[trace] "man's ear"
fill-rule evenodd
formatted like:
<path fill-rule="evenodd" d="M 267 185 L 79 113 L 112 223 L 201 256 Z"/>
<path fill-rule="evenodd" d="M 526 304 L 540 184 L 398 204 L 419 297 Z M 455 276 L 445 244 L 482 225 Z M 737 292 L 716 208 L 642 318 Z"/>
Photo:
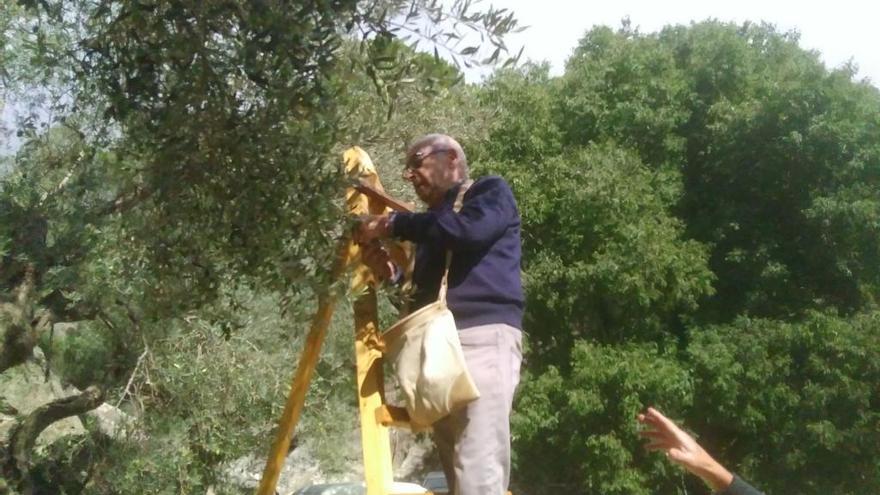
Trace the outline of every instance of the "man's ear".
<path fill-rule="evenodd" d="M 447 152 L 450 154 L 449 168 L 455 170 L 459 168 L 459 163 L 460 157 L 456 149 L 451 149 Z"/>

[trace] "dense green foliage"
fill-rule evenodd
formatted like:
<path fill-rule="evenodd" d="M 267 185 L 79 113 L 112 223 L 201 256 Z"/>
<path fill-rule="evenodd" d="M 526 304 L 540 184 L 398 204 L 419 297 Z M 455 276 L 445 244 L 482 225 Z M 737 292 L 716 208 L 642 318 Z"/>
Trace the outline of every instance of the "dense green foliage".
<path fill-rule="evenodd" d="M 875 493 L 880 485 L 880 91 L 855 80 L 849 67 L 828 71 L 795 37 L 765 25 L 707 22 L 645 34 L 630 28 L 597 27 L 586 33 L 559 78 L 540 65 L 501 70 L 482 85 L 463 85 L 457 68 L 406 44 L 420 40 L 457 53 L 457 63 L 494 62 L 515 20 L 498 10 L 472 11 L 468 1 L 447 8 L 428 1 L 213 2 L 0 1 L 0 96 L 30 111 L 15 126 L 23 145 L 0 164 L 0 302 L 7 305 L 32 269 L 38 281 L 23 313 L 34 323 L 27 333 L 3 321 L 4 355 L 39 341 L 54 371 L 79 388 L 96 383 L 137 420 L 126 442 L 92 437 L 47 451 L 34 474 L 73 493 L 200 493 L 233 489 L 218 477 L 226 463 L 249 454 L 262 456 L 288 386 L 287 382 L 343 219 L 338 153 L 352 143 L 366 147 L 391 192 L 413 199 L 397 174 L 402 147 L 424 132 L 442 131 L 461 138 L 475 173 L 498 173 L 510 180 L 522 210 L 528 353 L 514 420 L 515 493 L 664 494 L 709 492 L 696 479 L 641 449 L 634 415 L 651 404 L 686 424 L 718 458 L 771 493 Z M 339 446 L 355 426 L 350 319 L 342 304 L 316 377 L 297 442 L 315 452 L 329 471 L 358 462 L 357 452 Z M 480 28 L 492 45 L 486 54 L 456 43 L 456 22 Z M 55 322 L 79 322 L 60 336 L 46 330 Z"/>
<path fill-rule="evenodd" d="M 859 493 L 872 491 L 879 484 L 876 456 L 879 437 L 880 409 L 878 353 L 880 349 L 880 312 L 874 311 L 846 319 L 833 315 L 810 312 L 801 320 L 791 323 L 762 319 L 740 318 L 728 325 L 709 327 L 695 334 L 687 352 L 694 382 L 695 396 L 690 422 L 692 427 L 706 433 L 722 457 L 736 460 L 741 469 L 759 480 L 773 493 Z"/>
<path fill-rule="evenodd" d="M 649 455 L 641 449 L 631 411 L 641 410 L 644 403 L 662 403 L 679 411 L 692 403 L 693 387 L 688 373 L 676 359 L 673 351 L 661 351 L 654 344 L 630 344 L 619 346 L 601 346 L 581 340 L 574 345 L 571 353 L 570 372 L 561 372 L 553 365 L 539 376 L 527 379 L 523 388 L 514 425 L 517 435 L 517 460 L 525 476 L 534 487 L 530 492 L 538 492 L 545 487 L 580 493 L 674 493 L 683 476 L 661 458 Z"/>
<path fill-rule="evenodd" d="M 570 58 L 564 76 L 552 79 L 541 66 L 496 74 L 481 94 L 481 101 L 498 111 L 486 143 L 479 145 L 479 163 L 510 178 L 522 208 L 527 299 L 526 328 L 530 335 L 529 374 L 521 394 L 515 424 L 518 480 L 525 491 L 539 493 L 548 485 L 579 493 L 630 494 L 704 492 L 707 488 L 639 453 L 632 418 L 647 404 L 666 410 L 696 432 L 718 457 L 771 493 L 865 493 L 880 490 L 877 478 L 878 384 L 876 377 L 878 266 L 880 236 L 880 92 L 870 84 L 854 82 L 849 67 L 828 72 L 813 53 L 798 48 L 796 37 L 762 25 L 707 22 L 644 35 L 624 25 L 618 32 L 601 26 L 588 32 Z"/>
<path fill-rule="evenodd" d="M 460 110 L 478 117 L 480 109 L 462 103 L 469 91 L 459 85 L 460 71 L 439 59 L 439 52 L 455 57 L 456 64 L 492 63 L 506 60 L 502 37 L 518 26 L 509 12 L 460 2 L 445 5 L 428 1 L 201 2 L 27 1 L 0 1 L 1 100 L 12 101 L 20 117 L 14 129 L 21 143 L 14 156 L 2 157 L 0 197 L 0 303 L 11 303 L 30 272 L 37 282 L 12 324 L 0 327 L 4 368 L 24 361 L 38 342 L 61 378 L 80 387 L 97 384 L 108 390 L 108 401 L 137 418 L 125 442 L 90 437 L 43 453 L 30 474 L 42 486 L 62 486 L 70 493 L 175 493 L 236 492 L 242 489 L 220 476 L 231 460 L 265 454 L 314 305 L 315 289 L 324 285 L 334 247 L 345 226 L 340 151 L 349 144 L 365 144 L 379 159 L 397 155 L 407 139 L 445 125 Z M 322 463 L 325 472 L 345 471 L 358 462 L 358 450 L 344 441 L 356 427 L 351 320 L 342 303 L 330 334 L 296 441 Z M 460 40 L 465 32 L 480 33 L 485 41 L 481 47 Z M 22 486 L 21 474 L 3 467 L 11 487 Z M 55 322 L 77 322 L 59 334 L 50 330 Z M 418 44 L 438 50 L 433 57 L 412 50 Z M 461 127 L 448 130 L 464 136 L 472 132 Z"/>

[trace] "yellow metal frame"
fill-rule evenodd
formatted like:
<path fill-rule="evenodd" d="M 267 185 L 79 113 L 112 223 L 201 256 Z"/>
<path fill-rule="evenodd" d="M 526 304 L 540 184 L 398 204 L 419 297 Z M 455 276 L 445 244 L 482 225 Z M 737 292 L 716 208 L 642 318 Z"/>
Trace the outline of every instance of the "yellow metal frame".
<path fill-rule="evenodd" d="M 347 237 L 340 244 L 332 271 L 334 281 L 339 279 L 348 269 L 352 269 L 351 287 L 353 292 L 361 295 L 354 301 L 355 349 L 357 369 L 357 385 L 364 468 L 367 495 L 388 495 L 393 479 L 389 427 L 409 427 L 409 418 L 404 408 L 385 405 L 382 346 L 377 320 L 376 283 L 370 270 L 360 262 L 360 249 Z M 301 413 L 309 383 L 316 365 L 337 298 L 331 287 L 319 294 L 318 310 L 312 322 L 278 429 L 256 495 L 274 495 L 279 475 L 288 451 L 290 442 Z M 357 146 L 344 152 L 345 173 L 351 178 L 368 187 L 364 189 L 352 187 L 346 191 L 346 202 L 349 215 L 378 214 L 387 212 L 389 207 L 406 210 L 406 205 L 384 195 L 382 186 L 375 168 L 366 152 Z M 392 246 L 392 256 L 400 266 L 408 266 L 407 253 L 401 246 Z"/>

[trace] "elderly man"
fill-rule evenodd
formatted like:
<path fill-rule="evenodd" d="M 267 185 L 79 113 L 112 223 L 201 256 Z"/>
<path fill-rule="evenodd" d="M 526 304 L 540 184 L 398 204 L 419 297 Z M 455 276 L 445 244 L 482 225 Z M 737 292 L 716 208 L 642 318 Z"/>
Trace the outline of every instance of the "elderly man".
<path fill-rule="evenodd" d="M 447 303 L 455 319 L 468 368 L 481 394 L 479 399 L 434 424 L 434 437 L 452 494 L 461 495 L 488 495 L 506 493 L 510 475 L 510 443 L 509 420 L 514 392 L 519 380 L 521 358 L 523 298 L 520 274 L 521 250 L 519 213 L 510 188 L 501 177 L 488 176 L 473 182 L 464 194 L 461 210 L 455 214 L 453 205 L 460 189 L 469 185 L 467 161 L 462 146 L 448 135 L 432 134 L 419 139 L 407 149 L 404 176 L 412 185 L 417 195 L 428 207 L 424 213 L 396 213 L 365 218 L 357 233 L 358 241 L 368 247 L 364 258 L 380 277 L 393 278 L 397 269 L 372 240 L 391 237 L 414 242 L 417 246 L 413 279 L 415 287 L 412 310 L 436 301 L 448 249 L 452 252 Z"/>

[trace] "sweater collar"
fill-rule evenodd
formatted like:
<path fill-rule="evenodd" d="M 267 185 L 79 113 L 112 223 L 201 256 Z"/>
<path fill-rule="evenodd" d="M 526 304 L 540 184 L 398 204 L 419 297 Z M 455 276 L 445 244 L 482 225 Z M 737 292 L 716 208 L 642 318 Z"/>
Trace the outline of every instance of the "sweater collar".
<path fill-rule="evenodd" d="M 442 202 L 437 205 L 433 207 L 428 208 L 429 211 L 438 211 L 443 209 L 450 208 L 453 204 L 460 188 L 465 181 L 463 180 L 450 187 L 445 193 Z"/>

